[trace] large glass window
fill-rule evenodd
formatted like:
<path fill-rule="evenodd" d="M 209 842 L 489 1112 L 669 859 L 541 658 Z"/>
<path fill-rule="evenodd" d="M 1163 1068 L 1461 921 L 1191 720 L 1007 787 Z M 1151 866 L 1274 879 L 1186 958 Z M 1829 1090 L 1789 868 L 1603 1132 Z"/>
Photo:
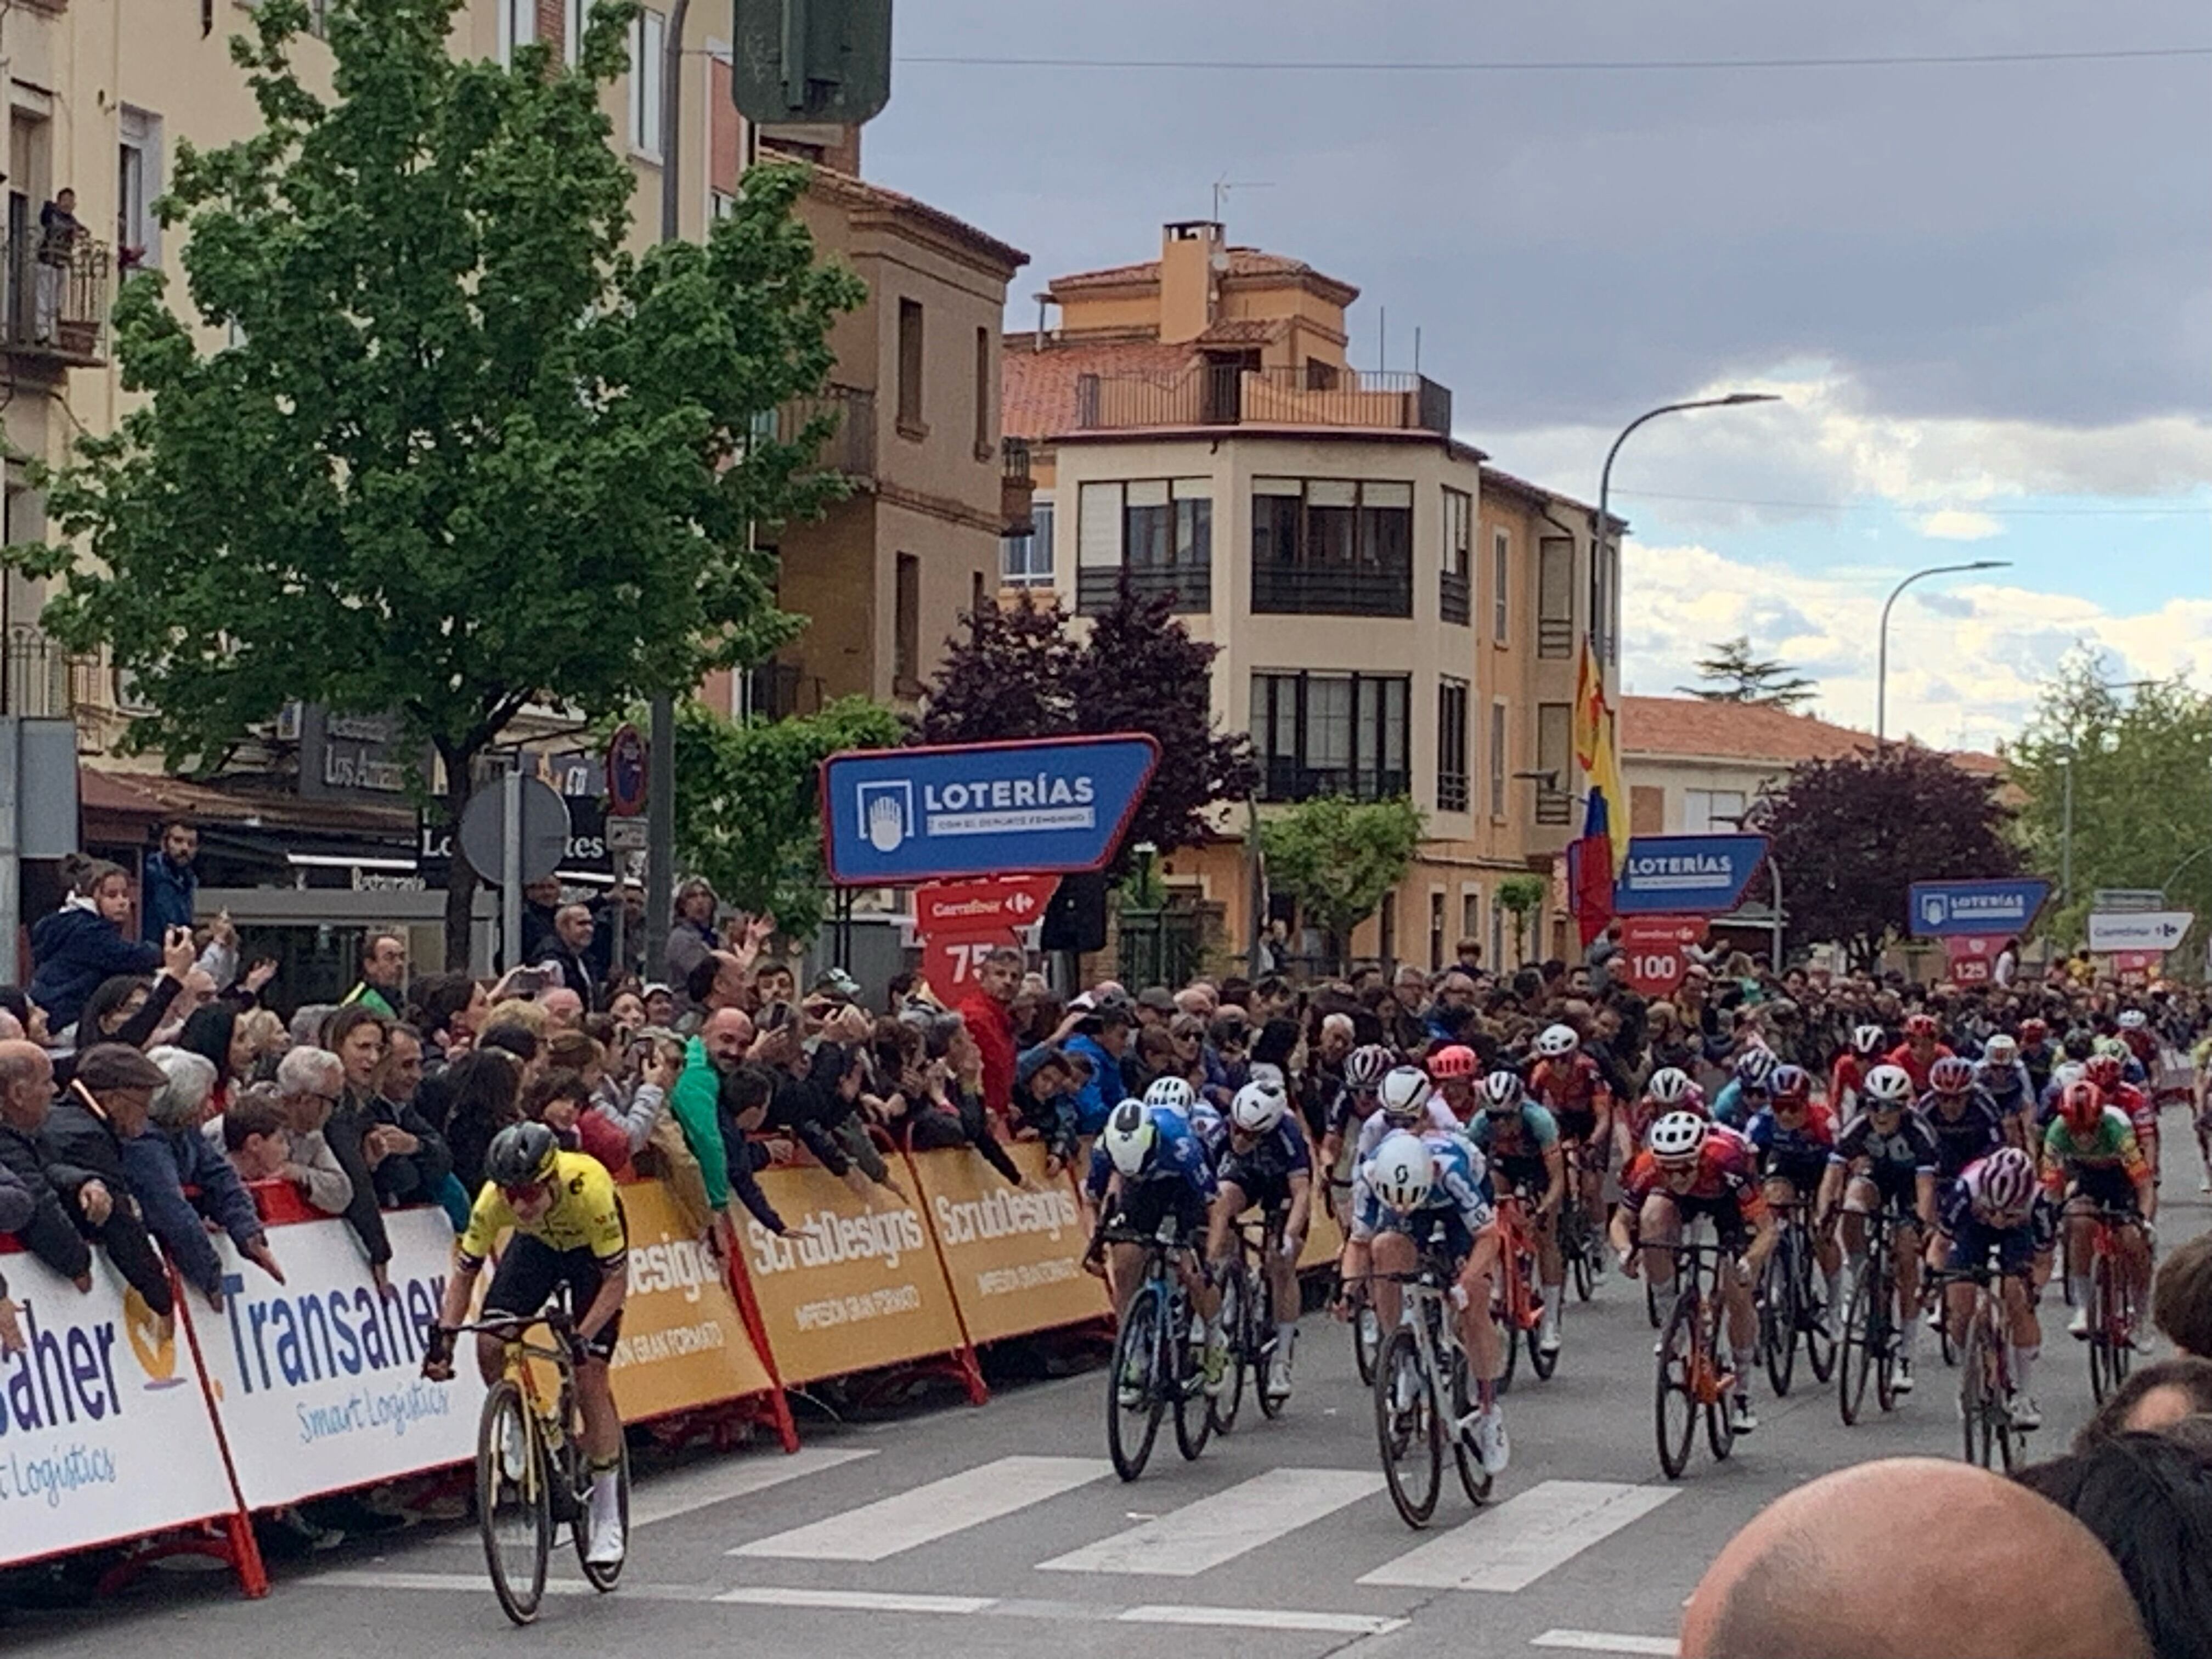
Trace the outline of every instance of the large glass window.
<path fill-rule="evenodd" d="M 1746 797 L 1742 791 L 1694 789 L 1685 789 L 1682 833 L 1692 835 L 1738 832 L 1741 828 L 1741 820 L 1746 810 Z"/>
<path fill-rule="evenodd" d="M 1443 622 L 1465 626 L 1470 623 L 1472 536 L 1474 517 L 1474 500 L 1470 493 L 1446 487 L 1442 489 L 1442 541 L 1440 563 L 1439 616 Z"/>
<path fill-rule="evenodd" d="M 1080 488 L 1077 605 L 1080 613 L 1094 614 L 1110 606 L 1124 578 L 1139 596 L 1170 595 L 1178 612 L 1203 612 L 1211 609 L 1212 483 L 1206 478 L 1087 483 Z"/>
<path fill-rule="evenodd" d="M 1398 481 L 1261 478 L 1254 481 L 1252 610 L 1259 613 L 1412 616 L 1413 486 Z"/>
<path fill-rule="evenodd" d="M 1537 706 L 1535 771 L 1542 775 L 1536 781 L 1536 822 L 1547 824 L 1569 823 L 1572 815 L 1571 706 L 1566 703 L 1543 702 Z"/>
<path fill-rule="evenodd" d="M 1001 584 L 1010 587 L 1044 587 L 1052 586 L 1054 569 L 1053 540 L 1054 506 L 1049 499 L 1037 499 L 1032 502 L 1032 528 L 1028 533 L 1002 537 L 1001 556 Z"/>
<path fill-rule="evenodd" d="M 1440 811 L 1465 811 L 1469 805 L 1468 746 L 1469 684 L 1462 679 L 1440 678 L 1438 697 L 1436 805 Z"/>
<path fill-rule="evenodd" d="M 1409 681 L 1407 677 L 1339 673 L 1262 672 L 1254 678 L 1252 727 L 1262 765 L 1261 797 L 1272 800 L 1299 800 L 1334 793 L 1375 800 L 1409 793 L 1407 719 Z"/>

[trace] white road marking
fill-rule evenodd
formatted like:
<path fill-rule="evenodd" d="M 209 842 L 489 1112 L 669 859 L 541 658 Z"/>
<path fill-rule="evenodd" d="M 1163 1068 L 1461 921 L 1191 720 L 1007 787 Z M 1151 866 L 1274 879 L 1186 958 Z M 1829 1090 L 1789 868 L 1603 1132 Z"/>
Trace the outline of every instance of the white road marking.
<path fill-rule="evenodd" d="M 890 1593 L 811 1588 L 775 1587 L 744 1587 L 714 1596 L 717 1603 L 741 1604 L 860 1611 L 960 1615 L 979 1613 L 993 1606 L 994 1598 Z"/>
<path fill-rule="evenodd" d="M 1380 1472 L 1285 1468 L 1275 1469 L 1109 1538 L 1037 1565 L 1042 1571 L 1194 1577 L 1382 1489 Z"/>
<path fill-rule="evenodd" d="M 1660 1656 L 1663 1659 L 1673 1659 L 1679 1645 L 1674 1638 L 1566 1629 L 1555 1629 L 1546 1632 L 1531 1639 L 1530 1646 L 1590 1652 L 1642 1656 Z"/>
<path fill-rule="evenodd" d="M 493 1592 L 489 1578 L 483 1574 L 450 1574 L 414 1571 L 337 1569 L 310 1575 L 301 1582 L 318 1586 L 402 1590 L 463 1591 L 490 1595 Z M 591 1585 L 580 1580 L 548 1578 L 543 1591 L 547 1595 L 593 1595 Z"/>
<path fill-rule="evenodd" d="M 1117 1615 L 1117 1622 L 1325 1632 L 1357 1635 L 1382 1635 L 1402 1628 L 1409 1622 L 1403 1618 L 1273 1609 L 1177 1605 L 1142 1605 L 1124 1610 Z"/>
<path fill-rule="evenodd" d="M 730 1549 L 730 1556 L 874 1562 L 1006 1516 L 1097 1480 L 1110 1471 L 1110 1464 L 1101 1459 L 1017 1455 L 1003 1458 L 799 1528 Z"/>
<path fill-rule="evenodd" d="M 1512 1592 L 1524 1589 L 1588 1547 L 1676 1497 L 1680 1488 L 1589 1481 L 1550 1480 L 1540 1484 L 1454 1529 L 1389 1561 L 1358 1579 L 1364 1585 Z"/>
<path fill-rule="evenodd" d="M 805 1448 L 787 1455 L 777 1450 L 744 1458 L 708 1462 L 636 1485 L 632 1492 L 630 1522 L 632 1528 L 672 1519 L 724 1501 L 751 1494 L 836 1467 L 878 1455 L 876 1449 Z"/>

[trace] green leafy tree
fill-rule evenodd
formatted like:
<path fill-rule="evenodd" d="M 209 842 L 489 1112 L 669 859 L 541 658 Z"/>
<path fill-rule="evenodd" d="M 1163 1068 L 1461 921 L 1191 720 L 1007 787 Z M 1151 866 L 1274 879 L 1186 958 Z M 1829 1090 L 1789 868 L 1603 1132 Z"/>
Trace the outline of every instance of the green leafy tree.
<path fill-rule="evenodd" d="M 2047 923 L 2055 938 L 2070 945 L 2081 939 L 2096 888 L 2167 888 L 2168 904 L 2212 917 L 2212 698 L 2178 677 L 2117 689 L 2108 681 L 2109 662 L 2094 652 L 2072 653 L 2047 684 L 2019 741 L 2005 750 L 2013 779 L 2025 796 L 2019 831 L 2034 869 L 2057 883 L 2063 871 L 2068 769 L 2073 770 L 2072 892 L 2063 896 Z"/>
<path fill-rule="evenodd" d="M 1709 646 L 1709 654 L 1695 664 L 1702 685 L 1676 688 L 1707 702 L 1764 705 L 1792 710 L 1817 695 L 1817 684 L 1778 659 L 1759 659 L 1753 653 L 1747 635 Z"/>
<path fill-rule="evenodd" d="M 1351 933 L 1408 874 L 1425 834 L 1425 816 L 1409 799 L 1401 797 L 1370 803 L 1333 795 L 1301 802 L 1261 821 L 1261 835 L 1269 887 L 1294 896 L 1304 917 L 1327 935 L 1332 957 L 1340 968 Z"/>
<path fill-rule="evenodd" d="M 1495 902 L 1508 912 L 1512 920 L 1516 959 L 1525 961 L 1528 954 L 1528 943 L 1534 920 L 1547 896 L 1548 885 L 1542 877 L 1532 873 L 1510 876 L 1502 880 L 1496 890 Z"/>
<path fill-rule="evenodd" d="M 692 702 L 679 707 L 677 729 L 675 840 L 682 867 L 711 881 L 720 896 L 750 912 L 773 914 L 785 935 L 804 939 L 816 931 L 821 921 L 824 878 L 818 779 L 821 762 L 842 750 L 893 746 L 903 735 L 899 716 L 858 696 L 837 700 L 811 716 L 735 723 Z"/>
<path fill-rule="evenodd" d="M 125 385 L 143 398 L 112 435 L 86 439 L 52 488 L 52 511 L 76 546 L 8 550 L 21 569 L 70 581 L 46 611 L 46 627 L 73 652 L 104 647 L 157 710 L 129 734 L 178 768 L 212 769 L 246 730 L 298 698 L 356 713 L 393 713 L 442 763 L 446 810 L 458 816 L 478 760 L 532 702 L 592 716 L 764 654 L 799 625 L 775 608 L 773 557 L 750 550 L 749 526 L 812 512 L 838 486 L 808 468 L 827 422 L 783 445 L 758 436 L 762 413 L 821 386 L 834 362 L 826 330 L 862 293 L 851 273 L 823 266 L 792 210 L 804 173 L 758 169 L 707 243 L 624 252 L 634 176 L 601 108 L 607 82 L 622 70 L 629 0 L 597 5 L 573 70 L 536 45 L 517 51 L 512 69 L 451 52 L 458 0 L 337 0 L 326 12 L 336 95 L 325 101 L 301 80 L 290 53 L 309 21 L 303 0 L 262 0 L 251 40 L 233 43 L 263 119 L 254 137 L 210 152 L 181 142 L 162 222 L 183 233 L 187 315 L 149 273 L 123 286 L 114 319 Z M 456 854 L 446 919 L 448 957 L 463 954 L 477 874 Z"/>

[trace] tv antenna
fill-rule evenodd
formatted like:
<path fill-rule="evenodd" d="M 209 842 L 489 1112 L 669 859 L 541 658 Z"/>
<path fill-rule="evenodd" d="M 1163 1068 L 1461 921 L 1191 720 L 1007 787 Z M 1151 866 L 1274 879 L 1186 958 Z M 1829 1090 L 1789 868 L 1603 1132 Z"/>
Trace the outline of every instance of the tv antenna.
<path fill-rule="evenodd" d="M 1273 181 L 1231 180 L 1225 173 L 1212 184 L 1212 222 L 1222 223 L 1224 201 L 1232 191 L 1274 188 Z"/>

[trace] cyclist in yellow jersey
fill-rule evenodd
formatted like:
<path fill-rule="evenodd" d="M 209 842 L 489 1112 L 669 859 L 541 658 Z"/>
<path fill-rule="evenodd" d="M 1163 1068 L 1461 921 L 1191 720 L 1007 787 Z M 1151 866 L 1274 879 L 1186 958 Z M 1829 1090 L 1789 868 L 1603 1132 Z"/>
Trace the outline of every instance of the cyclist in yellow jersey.
<path fill-rule="evenodd" d="M 484 1297 L 483 1321 L 526 1320 L 540 1313 L 562 1284 L 571 1290 L 582 1355 L 577 1367 L 577 1395 L 584 1421 L 583 1444 L 594 1476 L 589 1503 L 586 1559 L 595 1565 L 618 1563 L 625 1553 L 618 1498 L 623 1429 L 611 1392 L 607 1364 L 618 1336 L 627 1282 L 625 1223 L 612 1179 L 598 1159 L 561 1150 L 550 1128 L 527 1121 L 504 1128 L 493 1139 L 485 1158 L 486 1182 L 475 1202 L 424 1360 L 424 1376 L 441 1381 L 452 1376 L 454 1328 L 465 1320 L 475 1282 L 495 1243 L 512 1229 Z M 477 1334 L 477 1361 L 487 1385 L 498 1380 L 505 1367 L 505 1342 L 496 1334 Z"/>

